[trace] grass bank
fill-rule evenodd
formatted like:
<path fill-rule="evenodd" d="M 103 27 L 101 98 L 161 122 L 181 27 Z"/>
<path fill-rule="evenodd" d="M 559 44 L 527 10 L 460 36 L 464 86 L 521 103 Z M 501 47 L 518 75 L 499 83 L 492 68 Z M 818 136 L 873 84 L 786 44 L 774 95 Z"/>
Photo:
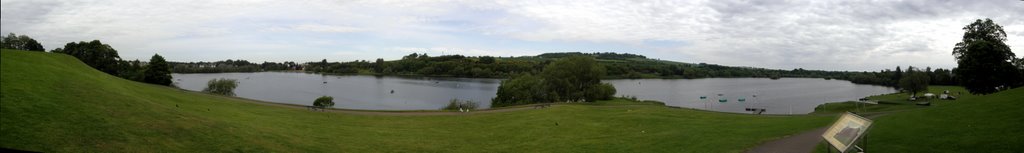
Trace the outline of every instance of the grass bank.
<path fill-rule="evenodd" d="M 821 108 L 830 108 L 819 110 L 814 113 L 831 113 L 841 110 L 856 110 L 865 113 L 891 112 L 876 119 L 868 134 L 868 151 L 897 152 L 1018 152 L 1024 149 L 1024 116 L 1024 88 L 1019 88 L 988 95 L 970 95 L 962 87 L 948 86 L 934 86 L 929 88 L 930 93 L 941 93 L 946 90 L 956 93 L 964 92 L 955 100 L 923 100 L 932 102 L 932 106 L 917 106 L 913 104 L 917 101 L 908 101 L 909 94 L 903 93 L 892 94 L 868 97 L 881 103 L 857 109 L 851 102 L 841 103 L 833 103 Z M 826 145 L 823 143 L 818 146 L 817 152 L 826 152 Z"/>

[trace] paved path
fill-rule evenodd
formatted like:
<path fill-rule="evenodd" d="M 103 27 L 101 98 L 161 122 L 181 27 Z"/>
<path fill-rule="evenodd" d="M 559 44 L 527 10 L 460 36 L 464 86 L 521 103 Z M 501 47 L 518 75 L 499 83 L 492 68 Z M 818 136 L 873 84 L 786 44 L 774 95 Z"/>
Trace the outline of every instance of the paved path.
<path fill-rule="evenodd" d="M 767 142 L 759 145 L 745 152 L 748 153 L 809 153 L 814 151 L 815 147 L 822 142 L 823 138 L 820 136 L 827 130 L 828 126 L 803 132 L 798 134 Z M 875 112 L 860 114 L 867 118 L 872 119 L 895 112 L 901 112 L 899 111 L 890 111 L 886 112 Z"/>
<path fill-rule="evenodd" d="M 827 127 L 823 127 L 821 128 L 815 129 L 780 139 L 767 142 L 747 151 L 747 153 L 799 153 L 812 152 L 817 145 L 823 140 L 821 136 L 827 129 Z"/>

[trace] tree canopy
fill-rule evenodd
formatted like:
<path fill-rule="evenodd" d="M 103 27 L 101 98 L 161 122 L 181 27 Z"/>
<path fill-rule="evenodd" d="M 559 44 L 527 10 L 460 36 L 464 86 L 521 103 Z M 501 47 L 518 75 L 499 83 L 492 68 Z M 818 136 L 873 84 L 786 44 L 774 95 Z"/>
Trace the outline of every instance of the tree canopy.
<path fill-rule="evenodd" d="M 591 88 L 597 88 L 600 83 L 600 79 L 606 75 L 606 71 L 604 67 L 598 64 L 594 58 L 582 56 L 572 56 L 554 62 L 545 67 L 541 74 L 549 90 L 554 93 L 557 101 L 596 101 L 598 97 L 587 97 L 585 92 L 595 90 Z"/>
<path fill-rule="evenodd" d="M 1024 71 L 1012 63 L 1017 60 L 1009 46 L 1005 44 L 1006 38 L 1006 34 L 1001 26 L 995 23 L 990 19 L 983 20 L 979 19 L 963 28 L 965 32 L 962 38 L 962 41 L 956 44 L 952 53 L 958 63 L 958 67 L 954 72 L 960 82 L 969 92 L 977 94 L 987 94 L 1024 85 Z"/>
<path fill-rule="evenodd" d="M 68 43 L 62 48 L 55 49 L 54 52 L 67 54 L 77 58 L 86 64 L 103 72 L 117 76 L 119 67 L 118 62 L 121 60 L 116 50 L 107 44 L 104 44 L 98 40 L 94 40 L 89 42 L 72 42 Z"/>
<path fill-rule="evenodd" d="M 9 33 L 9 35 L 0 38 L 0 48 L 7 49 L 23 50 L 32 51 L 45 51 L 44 47 L 38 42 L 34 39 L 25 35 L 17 35 L 13 33 Z"/>
<path fill-rule="evenodd" d="M 916 93 L 927 91 L 928 86 L 930 80 L 928 75 L 924 72 L 918 72 L 914 70 L 909 66 L 907 70 L 907 75 L 903 76 L 899 81 L 899 87 L 904 90 L 906 90 L 914 95 L 918 94 Z"/>

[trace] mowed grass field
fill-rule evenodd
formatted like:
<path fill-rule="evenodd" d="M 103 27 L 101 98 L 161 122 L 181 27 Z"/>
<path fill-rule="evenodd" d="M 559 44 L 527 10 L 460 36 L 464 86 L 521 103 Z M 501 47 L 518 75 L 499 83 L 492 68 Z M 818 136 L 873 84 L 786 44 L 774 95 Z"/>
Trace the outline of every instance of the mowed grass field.
<path fill-rule="evenodd" d="M 1019 88 L 988 95 L 971 95 L 963 87 L 949 86 L 931 86 L 928 92 L 939 94 L 947 90 L 959 97 L 957 100 L 919 99 L 915 101 L 908 101 L 909 93 L 889 94 L 869 97 L 869 99 L 879 101 L 879 105 L 864 105 L 857 107 L 852 102 L 832 103 L 817 108 L 815 113 L 834 113 L 842 110 L 857 111 L 863 114 L 888 113 L 877 118 L 868 133 L 867 152 L 1019 152 L 1024 151 L 1024 107 L 1024 88 Z M 915 106 L 915 102 L 926 101 L 932 102 L 932 106 Z M 822 143 L 818 147 L 816 152 L 826 152 L 826 144 Z"/>
<path fill-rule="evenodd" d="M 0 148 L 49 152 L 320 152 L 741 152 L 762 142 L 828 125 L 836 116 L 761 116 L 678 109 L 646 104 L 632 105 L 624 101 L 608 101 L 595 105 L 554 105 L 550 108 L 464 115 L 423 115 L 417 116 L 361 115 L 331 112 L 314 112 L 299 108 L 268 105 L 244 99 L 211 95 L 125 80 L 94 70 L 70 56 L 49 53 L 3 50 L 0 54 L 0 66 Z"/>
<path fill-rule="evenodd" d="M 954 101 L 942 101 L 926 109 L 917 109 L 878 117 L 869 132 L 868 145 L 871 150 L 890 152 L 1019 152 L 1024 151 L 1024 87 L 987 95 L 965 95 Z"/>

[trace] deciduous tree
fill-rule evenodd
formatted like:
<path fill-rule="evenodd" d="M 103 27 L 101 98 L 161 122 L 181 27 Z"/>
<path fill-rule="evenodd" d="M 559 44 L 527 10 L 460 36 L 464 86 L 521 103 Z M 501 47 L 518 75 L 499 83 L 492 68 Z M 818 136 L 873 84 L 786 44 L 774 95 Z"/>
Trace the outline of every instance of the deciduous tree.
<path fill-rule="evenodd" d="M 1021 69 L 1015 67 L 1011 62 L 1016 58 L 1009 46 L 1005 44 L 1007 36 L 1002 27 L 989 19 L 983 20 L 979 19 L 963 28 L 965 32 L 962 38 L 962 41 L 956 44 L 952 53 L 958 64 L 958 68 L 954 72 L 959 81 L 969 92 L 977 94 L 986 94 L 995 92 L 1024 85 L 1024 75 Z"/>

